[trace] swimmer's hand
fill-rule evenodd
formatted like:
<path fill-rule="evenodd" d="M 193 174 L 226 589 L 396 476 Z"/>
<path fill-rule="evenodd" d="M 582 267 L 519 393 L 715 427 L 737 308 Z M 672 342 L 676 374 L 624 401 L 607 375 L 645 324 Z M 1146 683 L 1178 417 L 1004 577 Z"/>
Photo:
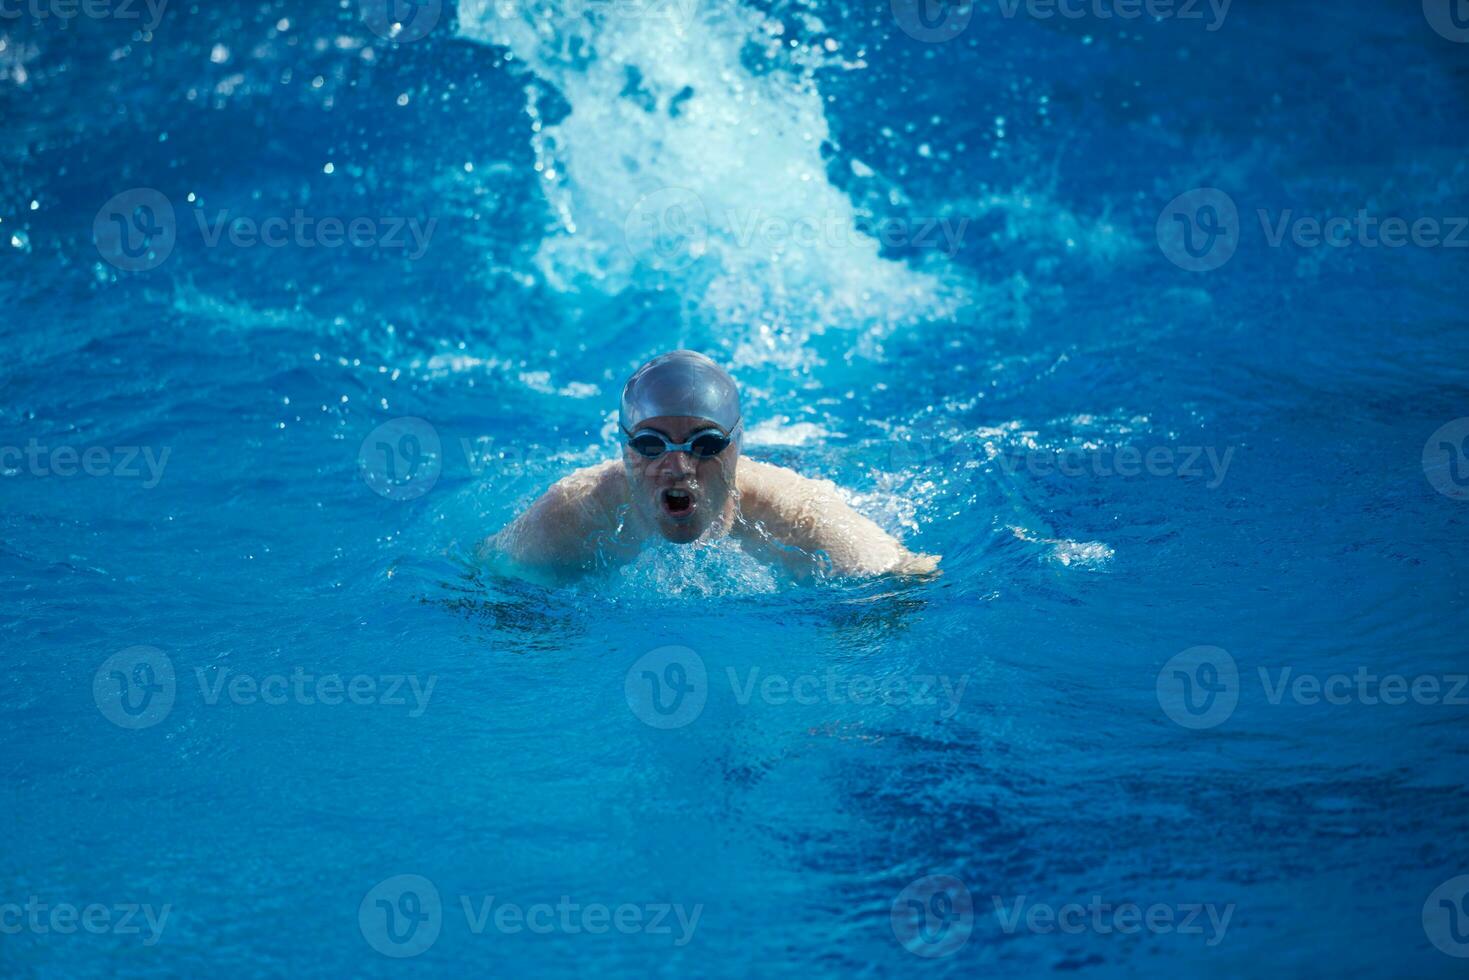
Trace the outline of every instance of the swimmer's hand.
<path fill-rule="evenodd" d="M 920 577 L 935 576 L 942 574 L 938 567 L 942 560 L 941 556 L 909 552 L 907 558 L 901 561 L 892 571 L 897 575 Z"/>

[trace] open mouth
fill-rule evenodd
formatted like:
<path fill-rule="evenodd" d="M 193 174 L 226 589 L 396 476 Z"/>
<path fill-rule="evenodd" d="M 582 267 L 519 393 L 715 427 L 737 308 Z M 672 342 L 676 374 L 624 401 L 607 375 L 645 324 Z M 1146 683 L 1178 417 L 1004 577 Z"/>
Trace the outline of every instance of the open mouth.
<path fill-rule="evenodd" d="M 660 499 L 664 512 L 675 518 L 681 518 L 691 516 L 695 507 L 695 499 L 690 491 L 682 489 L 667 489 L 662 492 Z"/>

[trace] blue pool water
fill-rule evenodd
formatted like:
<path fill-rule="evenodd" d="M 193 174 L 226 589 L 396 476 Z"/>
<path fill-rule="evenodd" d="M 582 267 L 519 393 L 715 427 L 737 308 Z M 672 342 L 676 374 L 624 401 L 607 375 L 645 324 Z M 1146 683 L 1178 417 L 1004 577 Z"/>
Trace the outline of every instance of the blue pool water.
<path fill-rule="evenodd" d="M 946 9 L 826 0 L 403 4 L 395 40 L 382 6 L 272 1 L 119 7 L 64 20 L 44 1 L 0 22 L 0 296 L 6 344 L 0 367 L 0 713 L 0 972 L 7 976 L 710 975 L 1455 976 L 1469 953 L 1469 697 L 1465 674 L 1469 368 L 1466 243 L 1469 26 L 1447 3 L 1244 1 L 1197 16 L 1122 17 L 1113 5 L 983 2 Z M 558 476 L 614 452 L 610 416 L 622 378 L 645 357 L 682 345 L 730 365 L 745 392 L 750 454 L 838 482 L 860 508 L 915 548 L 945 556 L 936 581 L 792 584 L 724 549 L 654 549 L 628 569 L 555 590 L 500 580 L 474 566 L 473 547 Z M 1386 220 L 1400 219 L 1413 241 L 1388 248 Z M 1299 219 L 1338 220 L 1324 243 Z"/>

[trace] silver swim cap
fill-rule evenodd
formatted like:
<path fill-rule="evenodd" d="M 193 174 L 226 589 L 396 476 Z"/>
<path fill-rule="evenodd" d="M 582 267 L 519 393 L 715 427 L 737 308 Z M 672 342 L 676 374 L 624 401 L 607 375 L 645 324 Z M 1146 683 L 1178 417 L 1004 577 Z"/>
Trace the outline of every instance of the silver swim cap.
<path fill-rule="evenodd" d="M 623 389 L 620 407 L 620 424 L 629 433 L 648 419 L 663 416 L 688 416 L 706 419 L 716 424 L 728 435 L 733 434 L 741 419 L 739 396 L 735 383 L 728 373 L 707 356 L 691 350 L 677 350 L 653 358 L 634 372 Z"/>

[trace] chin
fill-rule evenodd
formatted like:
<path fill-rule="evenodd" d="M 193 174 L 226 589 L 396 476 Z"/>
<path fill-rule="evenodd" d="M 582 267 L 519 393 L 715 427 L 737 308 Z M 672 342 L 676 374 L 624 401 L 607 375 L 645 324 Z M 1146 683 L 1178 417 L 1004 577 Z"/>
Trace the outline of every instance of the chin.
<path fill-rule="evenodd" d="M 703 524 L 688 523 L 672 524 L 659 522 L 659 533 L 667 540 L 674 543 L 684 544 L 691 543 L 699 538 L 706 528 Z"/>

